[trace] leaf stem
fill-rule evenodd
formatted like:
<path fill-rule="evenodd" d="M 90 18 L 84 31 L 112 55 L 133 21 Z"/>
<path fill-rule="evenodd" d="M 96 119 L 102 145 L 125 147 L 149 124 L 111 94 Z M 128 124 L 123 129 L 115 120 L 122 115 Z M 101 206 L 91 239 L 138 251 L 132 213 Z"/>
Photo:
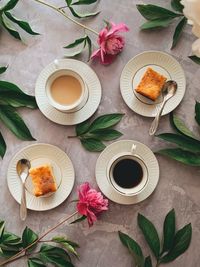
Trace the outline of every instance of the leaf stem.
<path fill-rule="evenodd" d="M 59 223 L 52 227 L 39 237 L 39 238 L 29 245 L 13 256 L 9 258 L 1 263 L 0 262 L 0 266 L 2 266 L 12 261 L 14 261 L 21 257 L 24 257 L 25 255 L 25 254 L 21 256 L 19 256 L 23 253 L 26 253 L 27 250 L 36 244 L 40 241 L 47 235 L 54 230 L 73 217 L 77 214 L 78 214 L 78 211 L 75 212 L 69 216 L 61 220 L 60 223 Z"/>
<path fill-rule="evenodd" d="M 64 9 L 69 7 L 66 5 L 64 6 L 59 7 L 59 9 Z"/>
<path fill-rule="evenodd" d="M 66 18 L 74 23 L 79 26 L 93 33 L 98 36 L 98 32 L 97 32 L 91 28 L 77 21 L 71 17 L 67 15 L 65 11 L 64 10 L 65 7 L 62 7 L 60 8 L 50 4 L 51 3 L 48 3 L 42 0 L 33 0 L 36 2 L 44 5 L 52 9 L 53 9 L 62 15 Z"/>

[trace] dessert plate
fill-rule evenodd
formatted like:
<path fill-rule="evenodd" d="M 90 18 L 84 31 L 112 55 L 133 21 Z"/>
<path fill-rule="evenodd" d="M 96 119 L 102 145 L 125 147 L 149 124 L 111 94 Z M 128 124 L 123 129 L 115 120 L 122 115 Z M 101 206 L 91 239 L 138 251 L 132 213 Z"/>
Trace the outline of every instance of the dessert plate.
<path fill-rule="evenodd" d="M 16 171 L 16 167 L 17 161 L 23 158 L 29 159 L 32 167 L 39 166 L 43 164 L 52 164 L 53 170 L 58 188 L 56 192 L 51 195 L 47 197 L 36 197 L 30 192 L 32 191 L 31 182 L 28 176 L 26 184 L 26 189 L 27 208 L 31 210 L 40 211 L 48 210 L 56 207 L 59 205 L 68 197 L 72 190 L 74 184 L 75 176 L 74 169 L 72 163 L 70 159 L 64 151 L 55 146 L 47 144 L 38 143 L 33 145 L 28 146 L 19 151 L 11 160 L 8 168 L 7 177 L 8 187 L 12 195 L 19 204 L 21 200 L 21 182 L 18 176 Z"/>
<path fill-rule="evenodd" d="M 126 205 L 139 203 L 144 200 L 152 194 L 156 187 L 158 183 L 159 179 L 159 167 L 158 162 L 155 156 L 151 150 L 145 145 L 139 142 L 131 140 L 120 140 L 108 146 L 100 155 L 97 161 L 96 166 L 96 180 L 98 185 L 100 189 L 106 197 L 113 201 L 117 203 Z M 138 192 L 133 195 L 124 195 L 116 191 L 113 187 L 110 182 L 107 174 L 108 170 L 109 161 L 118 154 L 127 152 L 131 151 L 134 144 L 136 147 L 135 153 L 143 160 L 146 166 L 148 174 L 147 184 Z"/>
<path fill-rule="evenodd" d="M 99 80 L 95 72 L 86 64 L 80 61 L 72 59 L 58 59 L 55 66 L 54 62 L 51 63 L 44 68 L 40 74 L 36 82 L 35 95 L 38 106 L 41 111 L 47 118 L 56 123 L 63 125 L 73 125 L 78 124 L 86 120 L 94 114 L 98 107 L 100 103 L 102 92 L 101 85 Z M 88 96 L 83 106 L 79 110 L 72 112 L 67 113 L 59 111 L 49 104 L 46 94 L 46 90 L 45 89 L 47 81 L 54 72 L 63 69 L 69 69 L 78 73 L 84 80 L 88 88 Z"/>
<path fill-rule="evenodd" d="M 180 103 L 184 96 L 186 87 L 186 81 L 184 72 L 181 66 L 177 60 L 168 54 L 163 52 L 157 51 L 148 51 L 137 55 L 128 62 L 125 66 L 122 72 L 120 80 L 120 88 L 122 96 L 126 104 L 135 112 L 143 116 L 150 117 L 155 117 L 160 106 L 162 101 L 162 95 L 154 102 L 142 96 L 135 92 L 135 88 L 139 83 L 143 75 L 149 66 L 154 69 L 154 70 L 167 77 L 168 80 L 174 80 L 177 82 L 178 86 L 176 94 L 167 102 L 161 115 L 166 115 L 175 109 Z"/>

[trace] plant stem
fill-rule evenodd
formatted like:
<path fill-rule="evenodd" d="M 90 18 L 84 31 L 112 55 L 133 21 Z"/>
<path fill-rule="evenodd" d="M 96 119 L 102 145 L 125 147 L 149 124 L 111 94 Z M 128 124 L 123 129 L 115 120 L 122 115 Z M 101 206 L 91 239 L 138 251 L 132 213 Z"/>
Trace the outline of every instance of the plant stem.
<path fill-rule="evenodd" d="M 27 255 L 21 255 L 15 258 L 10 260 L 9 263 L 10 263 L 21 258 L 25 257 Z M 0 264 L 0 266 L 3 266 L 1 264 L 6 264 L 4 262 Z"/>
<path fill-rule="evenodd" d="M 66 18 L 74 23 L 79 26 L 93 33 L 98 36 L 98 32 L 97 32 L 91 28 L 86 26 L 83 24 L 79 22 L 67 15 L 63 9 L 66 7 L 63 7 L 59 8 L 46 2 L 42 0 L 33 0 L 36 2 L 44 5 L 48 7 L 53 9 L 62 15 Z"/>
<path fill-rule="evenodd" d="M 25 255 L 25 254 L 21 256 L 22 253 L 26 253 L 27 250 L 36 244 L 44 238 L 44 237 L 57 228 L 70 219 L 78 213 L 78 211 L 75 212 L 66 218 L 62 219 L 61 222 L 52 227 L 48 230 L 36 240 L 25 248 L 23 249 L 19 252 L 5 261 L 1 263 L 0 262 L 0 266 L 2 266 L 12 261 L 16 260 L 21 257 L 24 257 Z"/>
<path fill-rule="evenodd" d="M 68 138 L 78 138 L 78 136 L 68 136 Z"/>

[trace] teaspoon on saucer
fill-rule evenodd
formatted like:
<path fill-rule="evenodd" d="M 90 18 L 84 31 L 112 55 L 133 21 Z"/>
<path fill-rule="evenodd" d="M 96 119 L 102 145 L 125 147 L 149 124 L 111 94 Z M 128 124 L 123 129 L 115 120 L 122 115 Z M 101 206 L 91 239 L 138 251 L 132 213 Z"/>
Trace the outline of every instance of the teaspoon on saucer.
<path fill-rule="evenodd" d="M 22 185 L 21 206 L 20 204 L 20 216 L 21 220 L 25 220 L 27 216 L 26 196 L 25 185 L 26 180 L 29 174 L 29 170 L 31 166 L 30 161 L 26 159 L 22 159 L 18 161 L 16 167 L 17 173 L 20 179 L 21 179 Z"/>
<path fill-rule="evenodd" d="M 163 100 L 162 104 L 157 113 L 153 121 L 149 130 L 149 135 L 154 135 L 157 130 L 162 112 L 167 101 L 175 95 L 177 88 L 177 83 L 175 81 L 171 80 L 165 83 L 163 88 L 162 91 L 163 96 Z"/>

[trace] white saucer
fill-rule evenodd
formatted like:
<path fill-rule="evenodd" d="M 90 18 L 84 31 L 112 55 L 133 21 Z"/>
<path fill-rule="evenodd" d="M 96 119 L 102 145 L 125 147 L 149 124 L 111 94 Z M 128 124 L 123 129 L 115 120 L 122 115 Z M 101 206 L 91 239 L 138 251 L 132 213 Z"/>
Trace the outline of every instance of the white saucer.
<path fill-rule="evenodd" d="M 155 156 L 151 150 L 145 145 L 139 142 L 131 140 L 120 140 L 108 146 L 100 155 L 97 161 L 96 166 L 96 177 L 97 183 L 100 189 L 106 197 L 115 202 L 121 204 L 129 205 L 130 204 L 135 204 L 142 201 L 151 195 L 155 189 L 159 180 L 159 167 L 158 162 Z M 139 192 L 134 195 L 123 195 L 116 191 L 111 185 L 107 176 L 107 169 L 109 161 L 117 154 L 126 152 L 130 152 L 133 145 L 136 145 L 135 153 L 142 158 L 147 168 L 148 174 L 148 180 L 144 188 Z"/>
<path fill-rule="evenodd" d="M 31 166 L 34 167 L 39 166 L 43 164 L 48 163 L 52 165 L 54 174 L 56 178 L 58 189 L 55 193 L 48 197 L 36 197 L 30 193 L 30 187 L 31 189 L 29 178 L 27 178 L 27 187 L 28 191 L 26 191 L 27 204 L 27 208 L 31 210 L 42 211 L 51 209 L 56 207 L 62 203 L 70 194 L 74 185 L 75 177 L 74 169 L 71 161 L 64 151 L 55 146 L 47 144 L 34 144 L 24 148 L 15 155 L 10 162 L 8 169 L 7 178 L 8 185 L 10 192 L 16 201 L 19 203 L 21 202 L 21 183 L 20 179 L 17 174 L 16 169 L 16 165 L 18 161 L 23 158 L 29 159 L 31 162 Z"/>
<path fill-rule="evenodd" d="M 161 74 L 167 77 L 168 80 L 174 80 L 177 82 L 178 86 L 176 94 L 167 102 L 161 115 L 166 115 L 176 108 L 180 103 L 184 96 L 186 87 L 186 81 L 184 72 L 181 66 L 177 60 L 168 54 L 158 51 L 148 51 L 137 55 L 128 62 L 125 66 L 122 72 L 120 80 L 120 88 L 122 96 L 126 104 L 135 112 L 143 116 L 150 117 L 155 117 L 160 106 L 162 101 L 162 96 L 155 102 L 152 101 L 136 93 L 135 90 L 147 68 L 150 67 L 157 71 Z"/>
<path fill-rule="evenodd" d="M 54 122 L 63 125 L 73 125 L 78 124 L 86 120 L 94 114 L 98 107 L 100 103 L 102 93 L 101 86 L 100 82 L 95 72 L 86 64 L 80 61 L 72 59 L 59 59 L 55 66 L 54 62 L 51 63 L 44 68 L 37 79 L 35 91 L 36 100 L 39 108 L 44 115 L 49 119 Z M 89 95 L 87 100 L 84 106 L 83 106 L 77 111 L 66 113 L 60 111 L 51 106 L 48 101 L 45 90 L 46 83 L 48 79 L 55 71 L 61 69 L 69 69 L 74 71 L 78 73 L 82 77 L 85 82 L 87 86 L 89 91 Z"/>

